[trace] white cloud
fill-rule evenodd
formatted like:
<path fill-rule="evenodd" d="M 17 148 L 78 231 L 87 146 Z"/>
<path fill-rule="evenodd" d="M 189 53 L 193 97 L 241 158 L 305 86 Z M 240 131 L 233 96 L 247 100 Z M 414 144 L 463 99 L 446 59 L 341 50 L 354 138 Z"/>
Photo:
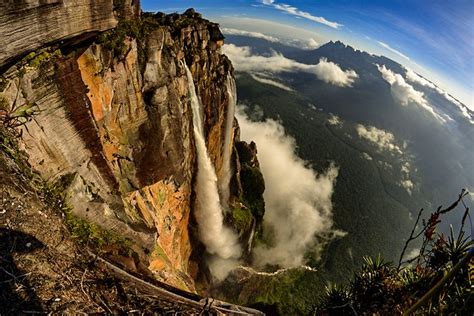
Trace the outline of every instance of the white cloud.
<path fill-rule="evenodd" d="M 402 166 L 401 168 L 401 172 L 404 174 L 405 174 L 409 175 L 410 173 L 410 164 L 409 162 L 405 162 Z"/>
<path fill-rule="evenodd" d="M 240 47 L 232 44 L 224 44 L 223 51 L 231 60 L 235 68 L 240 71 L 255 72 L 261 72 L 265 71 L 272 72 L 289 72 L 302 71 L 314 74 L 321 80 L 334 85 L 342 87 L 351 87 L 358 75 L 354 70 L 343 70 L 336 64 L 324 58 L 320 59 L 318 64 L 314 65 L 303 64 L 288 58 L 277 52 L 273 52 L 270 56 L 253 55 L 250 47 L 244 46 Z"/>
<path fill-rule="evenodd" d="M 330 61 L 325 58 L 321 58 L 318 64 L 314 66 L 314 71 L 319 79 L 337 86 L 352 86 L 356 78 L 358 78 L 358 74 L 353 70 L 348 70 L 344 71 L 336 64 Z"/>
<path fill-rule="evenodd" d="M 254 71 L 287 72 L 290 72 L 303 69 L 308 69 L 310 65 L 301 64 L 293 60 L 287 59 L 282 55 L 275 52 L 270 56 L 253 55 L 250 47 L 244 46 L 237 46 L 233 44 L 225 44 L 222 50 L 231 60 L 235 68 L 240 71 L 245 71 L 249 72 Z"/>
<path fill-rule="evenodd" d="M 411 196 L 412 192 L 412 191 L 414 187 L 414 185 L 412 181 L 408 179 L 406 179 L 401 181 L 401 186 L 406 189 L 406 190 Z"/>
<path fill-rule="evenodd" d="M 304 50 L 310 50 L 318 48 L 321 44 L 318 42 L 313 38 L 308 38 L 310 39 L 281 39 L 281 43 L 290 46 L 297 47 Z"/>
<path fill-rule="evenodd" d="M 400 179 L 399 186 L 403 187 L 407 192 L 411 195 L 415 185 L 410 178 L 411 170 L 411 165 L 408 159 L 409 159 L 402 149 L 406 149 L 406 145 L 405 141 L 402 147 L 396 144 L 394 135 L 391 133 L 382 129 L 379 129 L 373 126 L 365 126 L 358 123 L 356 130 L 360 138 L 366 139 L 381 151 L 390 152 L 397 155 L 399 160 L 402 162 L 399 173 Z M 380 164 L 392 170 L 392 165 L 382 161 L 379 161 Z M 361 153 L 366 160 L 374 160 L 368 153 Z"/>
<path fill-rule="evenodd" d="M 284 84 L 274 80 L 267 78 L 260 74 L 252 74 L 253 73 L 250 74 L 253 79 L 261 83 L 274 86 L 287 91 L 294 91 L 293 89 L 289 87 Z"/>
<path fill-rule="evenodd" d="M 388 45 L 389 44 L 383 43 L 385 42 L 378 41 L 378 44 L 388 50 L 400 56 L 405 59 L 410 60 L 410 58 L 404 54 Z"/>
<path fill-rule="evenodd" d="M 258 32 L 253 32 L 242 30 L 231 28 L 222 28 L 221 31 L 225 34 L 243 36 L 258 38 L 264 39 L 271 42 L 277 42 L 281 41 L 278 38 L 271 36 Z"/>
<path fill-rule="evenodd" d="M 283 127 L 277 121 L 269 120 L 262 122 L 252 122 L 242 111 L 238 111 L 237 116 L 241 130 L 241 139 L 248 141 L 255 141 L 258 145 L 258 156 L 266 187 L 264 195 L 266 206 L 264 223 L 272 228 L 274 233 L 274 244 L 269 247 L 258 246 L 254 250 L 254 256 L 257 267 L 267 264 L 277 264 L 284 267 L 294 267 L 304 264 L 304 255 L 309 248 L 321 251 L 323 245 L 314 243 L 316 235 L 328 239 L 344 234 L 333 229 L 331 198 L 338 173 L 338 168 L 332 165 L 322 174 L 318 174 L 309 167 L 306 162 L 299 158 L 295 153 L 296 145 L 294 139 L 285 134 Z"/>
<path fill-rule="evenodd" d="M 406 68 L 405 67 L 406 73 L 406 77 L 408 81 L 420 84 L 421 85 L 429 87 L 433 89 L 436 89 L 436 86 L 431 82 L 424 78 L 420 76 L 416 73 L 410 69 Z"/>
<path fill-rule="evenodd" d="M 328 123 L 333 126 L 342 126 L 342 122 L 339 116 L 331 114 L 328 120 Z"/>
<path fill-rule="evenodd" d="M 411 102 L 417 105 L 429 113 L 435 118 L 442 123 L 446 123 L 446 119 L 437 113 L 433 109 L 426 100 L 423 93 L 414 89 L 412 85 L 408 84 L 402 76 L 386 68 L 385 65 L 377 65 L 378 70 L 382 75 L 383 79 L 388 82 L 391 86 L 391 92 L 394 98 L 398 100 L 403 106 L 407 106 Z"/>
<path fill-rule="evenodd" d="M 307 12 L 299 10 L 299 9 L 290 5 L 282 3 L 276 3 L 272 0 L 261 0 L 262 4 L 273 7 L 278 10 L 294 16 L 303 18 L 318 23 L 337 29 L 343 26 L 342 24 L 335 22 L 329 21 L 323 17 L 315 16 Z"/>
<path fill-rule="evenodd" d="M 405 161 L 402 165 L 400 170 L 401 180 L 399 184 L 402 187 L 411 195 L 415 186 L 415 185 L 412 180 L 410 180 L 411 169 L 411 165 L 409 161 Z"/>
<path fill-rule="evenodd" d="M 470 123 L 474 125 L 474 117 L 470 113 L 468 109 L 460 102 L 454 98 L 445 91 L 437 86 L 433 83 L 421 76 L 409 68 L 405 68 L 406 72 L 406 77 L 408 81 L 422 85 L 430 88 L 436 90 L 436 92 L 445 97 L 449 101 L 456 105 L 460 111 L 463 116 L 467 118 Z"/>
<path fill-rule="evenodd" d="M 320 46 L 320 42 L 319 44 L 315 39 L 311 38 L 309 38 L 306 42 L 302 41 L 298 41 L 301 43 L 300 46 L 301 48 L 306 49 L 314 49 Z"/>
<path fill-rule="evenodd" d="M 395 138 L 393 134 L 389 132 L 382 129 L 379 129 L 373 126 L 369 126 L 367 127 L 363 125 L 359 124 L 356 126 L 356 130 L 359 136 L 360 137 L 365 139 L 369 141 L 374 145 L 381 151 L 388 151 L 399 154 L 403 154 L 400 148 L 395 142 Z"/>

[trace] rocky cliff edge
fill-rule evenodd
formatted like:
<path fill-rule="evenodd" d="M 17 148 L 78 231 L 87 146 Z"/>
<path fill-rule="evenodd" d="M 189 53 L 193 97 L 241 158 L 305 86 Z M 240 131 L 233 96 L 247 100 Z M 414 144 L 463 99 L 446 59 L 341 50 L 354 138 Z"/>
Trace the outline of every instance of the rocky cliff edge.
<path fill-rule="evenodd" d="M 49 183 L 63 192 L 71 215 L 107 231 L 112 231 L 131 243 L 128 255 L 113 248 L 101 247 L 129 270 L 152 275 L 156 279 L 185 290 L 195 291 L 195 279 L 206 270 L 201 261 L 204 249 L 200 243 L 192 213 L 194 193 L 193 186 L 196 169 L 196 160 L 188 86 L 184 64 L 191 70 L 196 89 L 202 104 L 205 119 L 204 126 L 209 154 L 219 177 L 223 167 L 226 118 L 230 95 L 225 81 L 234 74 L 231 63 L 220 51 L 224 39 L 217 25 L 206 20 L 190 9 L 184 15 L 145 14 L 139 17 L 136 1 L 82 1 L 76 2 L 52 0 L 48 2 L 14 4 L 0 14 L 0 31 L 8 37 L 10 44 L 0 56 L 0 64 L 7 68 L 0 77 L 0 117 L 4 128 L 12 128 L 19 136 L 21 149 L 27 153 L 29 164 Z M 225 220 L 237 230 L 248 252 L 263 211 L 263 178 L 259 178 L 259 192 L 248 199 L 241 183 L 251 179 L 244 173 L 259 167 L 255 157 L 240 163 L 239 154 L 246 146 L 233 146 L 238 140 L 238 126 L 234 122 L 232 166 L 235 171 L 232 181 L 231 207 L 236 211 Z M 40 26 L 27 31 L 27 25 L 36 19 L 41 19 Z M 255 156 L 256 150 L 254 146 L 245 152 Z M 245 180 L 241 181 L 242 164 Z M 58 41 L 71 38 L 75 41 Z"/>

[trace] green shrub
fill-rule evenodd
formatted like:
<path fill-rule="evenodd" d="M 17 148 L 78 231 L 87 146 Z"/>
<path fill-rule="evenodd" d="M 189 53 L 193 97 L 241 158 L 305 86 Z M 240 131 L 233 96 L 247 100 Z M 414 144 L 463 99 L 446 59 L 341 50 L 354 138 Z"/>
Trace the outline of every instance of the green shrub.
<path fill-rule="evenodd" d="M 72 235 L 80 244 L 90 246 L 90 247 L 99 249 L 105 246 L 116 246 L 122 255 L 131 256 L 132 252 L 130 248 L 132 244 L 130 240 L 119 235 L 111 231 L 100 228 L 98 225 L 91 223 L 86 220 L 74 215 L 70 210 L 65 211 L 66 224 Z"/>
<path fill-rule="evenodd" d="M 247 231 L 251 228 L 253 220 L 252 212 L 248 209 L 239 207 L 232 210 L 232 217 L 234 226 L 239 232 L 243 231 Z"/>
<path fill-rule="evenodd" d="M 265 210 L 265 205 L 263 197 L 263 193 L 265 189 L 265 185 L 263 176 L 259 168 L 250 166 L 248 164 L 244 164 L 241 169 L 240 173 L 240 177 L 243 190 L 243 195 L 242 197 L 245 203 L 250 209 L 252 213 L 258 220 L 262 220 Z"/>

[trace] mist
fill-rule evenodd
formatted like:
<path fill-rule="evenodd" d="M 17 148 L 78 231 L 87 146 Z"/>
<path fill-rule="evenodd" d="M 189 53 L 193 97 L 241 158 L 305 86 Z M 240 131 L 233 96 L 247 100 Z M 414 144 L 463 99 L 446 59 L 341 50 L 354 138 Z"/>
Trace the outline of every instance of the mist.
<path fill-rule="evenodd" d="M 257 246 L 254 250 L 254 264 L 257 268 L 269 264 L 276 264 L 286 268 L 299 266 L 305 263 L 304 257 L 309 248 L 318 256 L 326 242 L 316 242 L 316 236 L 321 237 L 317 240 L 328 240 L 345 234 L 333 228 L 331 199 L 339 169 L 332 164 L 322 175 L 317 173 L 303 160 L 298 157 L 295 153 L 296 144 L 294 139 L 286 134 L 281 124 L 273 120 L 268 119 L 264 122 L 254 122 L 244 113 L 242 107 L 238 107 L 237 116 L 241 129 L 241 138 L 246 141 L 253 141 L 257 143 L 258 156 L 266 187 L 264 195 L 266 206 L 264 220 L 265 230 L 273 232 L 272 246 Z"/>

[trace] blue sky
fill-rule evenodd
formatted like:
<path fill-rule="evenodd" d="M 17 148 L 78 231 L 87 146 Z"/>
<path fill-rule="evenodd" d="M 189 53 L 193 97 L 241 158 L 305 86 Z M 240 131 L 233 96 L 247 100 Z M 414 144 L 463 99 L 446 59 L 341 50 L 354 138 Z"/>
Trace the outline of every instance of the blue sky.
<path fill-rule="evenodd" d="M 274 0 L 234 0 L 230 1 L 190 0 L 163 1 L 159 0 L 142 0 L 142 7 L 144 11 L 180 12 L 189 7 L 193 7 L 207 18 L 219 22 L 222 26 L 274 35 L 304 39 L 310 36 L 320 42 L 337 39 L 360 49 L 391 58 L 416 71 L 431 80 L 474 110 L 474 0 L 391 0 L 336 0 L 314 1 Z"/>

